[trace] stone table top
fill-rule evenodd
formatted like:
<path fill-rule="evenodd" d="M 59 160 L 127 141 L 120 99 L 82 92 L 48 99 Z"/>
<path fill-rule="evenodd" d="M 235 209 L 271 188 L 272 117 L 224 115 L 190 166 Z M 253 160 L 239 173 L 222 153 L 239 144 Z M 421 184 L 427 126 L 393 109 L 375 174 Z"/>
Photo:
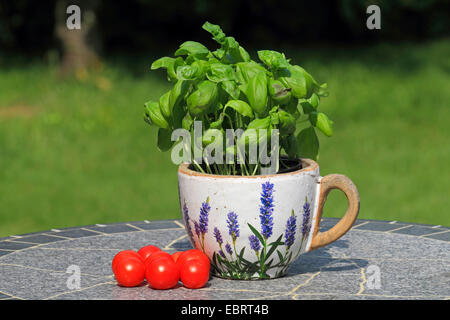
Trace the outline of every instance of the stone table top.
<path fill-rule="evenodd" d="M 291 268 L 287 276 L 278 279 L 249 281 L 226 280 L 213 277 L 203 289 L 191 290 L 180 285 L 170 290 L 154 290 L 145 285 L 133 288 L 124 288 L 117 285 L 111 270 L 111 260 L 118 251 L 126 249 L 137 249 L 148 244 L 156 245 L 170 253 L 191 248 L 181 220 L 165 220 L 161 221 L 147 221 L 78 227 L 0 238 L 0 299 L 164 299 L 215 300 L 314 299 L 450 299 L 450 231 L 449 227 L 371 220 L 357 220 L 354 226 L 346 235 L 326 247 L 301 255 Z M 328 229 L 336 223 L 337 219 L 325 218 L 321 224 L 321 231 Z M 70 280 L 78 268 L 80 272 L 79 288 Z"/>

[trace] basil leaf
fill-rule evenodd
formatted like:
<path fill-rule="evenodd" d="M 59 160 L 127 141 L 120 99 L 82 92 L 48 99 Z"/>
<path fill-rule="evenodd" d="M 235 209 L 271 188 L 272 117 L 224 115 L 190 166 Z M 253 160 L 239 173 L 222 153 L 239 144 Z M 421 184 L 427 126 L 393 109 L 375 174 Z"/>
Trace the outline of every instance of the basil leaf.
<path fill-rule="evenodd" d="M 240 46 L 238 42 L 232 37 L 227 37 L 220 27 L 217 25 L 212 24 L 206 21 L 202 27 L 202 28 L 207 31 L 213 35 L 213 39 L 221 45 L 221 49 L 217 50 L 215 54 L 222 62 L 229 63 L 243 62 L 250 61 L 250 57 L 246 50 Z"/>
<path fill-rule="evenodd" d="M 198 42 L 192 41 L 187 41 L 180 45 L 179 49 L 175 52 L 175 56 L 186 55 L 191 55 L 195 57 L 200 59 L 205 58 L 209 51 L 204 45 Z"/>
<path fill-rule="evenodd" d="M 209 67 L 207 73 L 207 78 L 211 81 L 215 82 L 228 81 L 234 80 L 236 79 L 234 71 L 232 67 L 231 66 L 220 63 L 211 63 Z"/>
<path fill-rule="evenodd" d="M 267 129 L 269 128 L 271 123 L 271 119 L 270 116 L 266 116 L 268 117 L 255 119 L 248 124 L 247 128 L 250 129 Z"/>
<path fill-rule="evenodd" d="M 317 94 L 313 93 L 309 99 L 301 99 L 300 102 L 301 105 L 304 113 L 306 114 L 310 114 L 313 112 L 315 112 L 318 107 L 320 100 Z"/>
<path fill-rule="evenodd" d="M 317 161 L 318 152 L 319 148 L 319 141 L 315 131 L 314 127 L 308 127 L 299 132 L 298 136 L 297 134 L 298 152 L 299 156 L 303 158 L 309 158 Z"/>
<path fill-rule="evenodd" d="M 168 122 L 167 122 L 162 114 L 158 103 L 153 101 L 149 101 L 144 104 L 145 114 L 146 119 L 152 124 L 154 124 L 159 127 L 162 128 L 168 128 Z"/>
<path fill-rule="evenodd" d="M 213 128 L 210 128 L 203 133 L 202 138 L 202 145 L 205 146 L 213 144 L 214 145 L 219 146 L 223 146 L 223 134 L 221 130 Z M 216 137 L 220 141 L 215 141 L 217 140 Z"/>
<path fill-rule="evenodd" d="M 237 63 L 236 66 L 236 72 L 237 80 L 241 83 L 248 83 L 250 79 L 254 77 L 257 74 L 261 72 L 266 72 L 266 70 L 262 66 L 257 63 L 253 61 L 249 61 L 251 62 L 245 62 Z"/>
<path fill-rule="evenodd" d="M 283 147 L 285 151 L 290 159 L 294 159 L 298 158 L 298 144 L 296 136 L 292 134 L 293 135 L 290 135 L 281 141 L 285 141 L 285 145 Z"/>
<path fill-rule="evenodd" d="M 159 105 L 161 112 L 166 119 L 169 119 L 171 116 L 172 112 L 170 108 L 170 100 L 169 102 L 171 92 L 169 89 L 169 91 L 162 95 L 159 100 Z"/>
<path fill-rule="evenodd" d="M 284 55 L 285 54 L 280 53 L 276 51 L 268 50 L 262 50 L 257 52 L 259 59 L 266 65 L 270 68 L 272 69 L 287 68 L 290 66 Z"/>
<path fill-rule="evenodd" d="M 275 103 L 281 105 L 285 105 L 289 103 L 291 99 L 292 95 L 291 92 L 291 88 L 286 88 L 280 81 L 270 78 L 269 83 L 268 91 L 270 96 Z"/>
<path fill-rule="evenodd" d="M 164 68 L 167 69 L 168 79 L 171 80 L 175 80 L 177 79 L 176 70 L 178 67 L 183 65 L 184 63 L 183 59 L 181 57 L 175 58 L 166 57 L 162 57 L 152 63 L 151 70 L 155 70 L 160 68 Z"/>
<path fill-rule="evenodd" d="M 251 59 L 249 54 L 243 47 L 239 46 L 240 57 L 242 61 L 247 62 L 249 62 Z"/>
<path fill-rule="evenodd" d="M 224 118 L 224 113 L 221 113 L 218 120 L 215 121 L 210 124 L 210 128 L 215 129 L 221 128 L 222 126 L 222 125 Z"/>
<path fill-rule="evenodd" d="M 329 94 L 327 89 L 328 87 L 327 83 L 322 83 L 324 84 L 320 85 L 317 84 L 314 90 L 316 90 L 315 91 L 319 97 L 327 97 Z"/>
<path fill-rule="evenodd" d="M 187 108 L 183 105 L 179 104 L 180 105 L 175 106 L 173 110 L 172 111 L 172 115 L 173 127 L 176 128 L 181 128 L 182 126 L 182 122 L 187 112 Z"/>
<path fill-rule="evenodd" d="M 282 107 L 287 111 L 292 115 L 293 115 L 295 119 L 298 119 L 301 115 L 298 109 L 298 104 L 299 100 L 296 98 L 292 98 L 290 102 L 286 105 Z"/>
<path fill-rule="evenodd" d="M 188 113 L 183 117 L 182 122 L 182 128 L 184 128 L 186 130 L 190 131 L 194 121 L 189 113 Z"/>
<path fill-rule="evenodd" d="M 169 101 L 170 109 L 172 110 L 181 103 L 184 99 L 190 88 L 190 84 L 189 81 L 183 80 L 178 80 L 172 89 L 170 94 Z"/>
<path fill-rule="evenodd" d="M 221 82 L 221 86 L 223 90 L 229 94 L 233 99 L 239 99 L 240 95 L 240 89 L 237 85 L 235 81 L 227 81 L 229 80 Z"/>
<path fill-rule="evenodd" d="M 208 22 L 205 22 L 202 27 L 205 30 L 213 35 L 213 39 L 219 43 L 223 43 L 224 40 L 226 36 L 223 32 L 220 26 L 212 24 Z"/>
<path fill-rule="evenodd" d="M 313 108 L 317 109 L 318 106 L 320 101 L 319 96 L 315 93 L 313 93 L 309 99 L 308 100 L 308 101 Z"/>
<path fill-rule="evenodd" d="M 258 145 L 258 140 L 259 130 L 257 129 L 251 129 L 247 128 L 241 136 L 237 142 L 240 147 L 252 145 Z"/>
<path fill-rule="evenodd" d="M 301 71 L 297 70 L 292 67 L 285 68 L 287 69 L 282 69 L 281 76 L 279 79 L 287 88 L 291 88 L 292 95 L 297 98 L 306 98 L 307 92 L 305 76 Z"/>
<path fill-rule="evenodd" d="M 315 108 L 311 105 L 309 101 L 305 100 L 299 103 L 302 107 L 304 115 L 305 114 L 309 114 L 315 111 Z"/>
<path fill-rule="evenodd" d="M 171 135 L 172 131 L 169 129 L 160 128 L 158 131 L 157 144 L 158 148 L 163 152 L 168 151 L 172 146 L 174 142 L 172 141 L 171 140 Z"/>
<path fill-rule="evenodd" d="M 219 63 L 221 59 L 225 56 L 226 52 L 221 48 L 218 49 L 213 52 L 213 53 L 216 58 L 213 57 L 208 60 L 212 63 Z"/>
<path fill-rule="evenodd" d="M 296 129 L 296 120 L 294 116 L 287 112 L 283 110 L 279 110 L 278 114 L 279 118 L 279 127 L 280 133 L 283 137 L 284 136 L 290 135 L 294 133 Z"/>
<path fill-rule="evenodd" d="M 186 100 L 190 114 L 195 117 L 200 115 L 206 113 L 210 107 L 217 103 L 218 93 L 218 89 L 215 83 L 208 80 L 204 80 L 198 84 L 198 87 Z"/>
<path fill-rule="evenodd" d="M 201 61 L 196 61 L 194 62 L 190 65 L 186 65 L 178 67 L 176 71 L 177 78 L 180 80 L 197 80 L 203 77 L 205 73 L 205 68 L 204 63 L 207 63 L 206 62 L 199 60 Z"/>
<path fill-rule="evenodd" d="M 155 70 L 161 68 L 166 68 L 166 69 L 174 63 L 175 59 L 176 58 L 166 57 L 162 57 L 153 62 L 151 66 L 151 70 Z"/>
<path fill-rule="evenodd" d="M 309 98 L 313 92 L 314 86 L 314 81 L 310 75 L 304 69 L 299 66 L 290 66 L 284 69 L 280 69 L 279 76 L 280 76 L 279 80 L 287 87 L 292 89 L 292 95 L 297 98 Z"/>
<path fill-rule="evenodd" d="M 333 135 L 332 126 L 332 122 L 324 113 L 320 112 L 311 112 L 309 116 L 309 117 L 311 124 L 317 128 L 327 136 L 329 137 Z"/>
<path fill-rule="evenodd" d="M 249 79 L 245 93 L 250 105 L 255 112 L 259 116 L 263 116 L 267 114 L 268 108 L 267 81 L 267 77 L 265 73 L 260 72 L 250 79 Z"/>
<path fill-rule="evenodd" d="M 225 56 L 227 62 L 230 63 L 235 64 L 235 63 L 248 61 L 250 60 L 250 56 L 249 55 L 239 44 L 233 37 L 227 37 L 227 42 L 225 46 L 225 49 L 227 53 Z"/>
<path fill-rule="evenodd" d="M 226 103 L 225 108 L 230 107 L 242 115 L 247 117 L 252 118 L 254 117 L 251 107 L 245 102 L 241 100 L 231 100 Z"/>

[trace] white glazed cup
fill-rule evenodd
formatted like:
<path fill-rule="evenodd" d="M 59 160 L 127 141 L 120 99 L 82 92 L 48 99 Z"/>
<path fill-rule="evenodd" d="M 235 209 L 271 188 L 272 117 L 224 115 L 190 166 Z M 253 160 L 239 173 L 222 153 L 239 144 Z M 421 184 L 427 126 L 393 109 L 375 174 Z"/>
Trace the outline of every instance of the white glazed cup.
<path fill-rule="evenodd" d="M 188 235 L 193 246 L 206 253 L 211 262 L 213 275 L 224 278 L 235 279 L 266 279 L 275 278 L 285 275 L 290 265 L 301 254 L 326 245 L 338 239 L 350 229 L 357 217 L 359 210 L 359 197 L 357 189 L 351 180 L 343 175 L 333 174 L 321 177 L 318 164 L 311 159 L 302 159 L 302 169 L 293 172 L 262 176 L 230 176 L 203 174 L 189 169 L 189 164 L 181 164 L 178 171 L 179 195 L 183 218 Z M 332 228 L 325 232 L 319 232 L 322 210 L 328 194 L 332 189 L 341 189 L 348 198 L 348 208 L 343 218 Z"/>

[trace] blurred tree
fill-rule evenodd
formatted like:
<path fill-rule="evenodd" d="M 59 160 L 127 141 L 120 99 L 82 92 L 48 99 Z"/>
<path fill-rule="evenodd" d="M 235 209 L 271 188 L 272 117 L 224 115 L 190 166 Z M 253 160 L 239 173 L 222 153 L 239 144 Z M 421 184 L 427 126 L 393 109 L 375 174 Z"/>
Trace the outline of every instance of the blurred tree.
<path fill-rule="evenodd" d="M 55 31 L 56 35 L 61 42 L 63 52 L 61 66 L 61 74 L 65 75 L 70 74 L 84 72 L 88 69 L 98 67 L 100 63 L 98 56 L 94 49 L 88 36 L 95 30 L 96 19 L 95 8 L 98 4 L 97 1 L 69 0 L 57 0 L 55 7 Z M 82 21 L 80 29 L 69 29 L 66 22 L 68 18 L 67 8 L 75 3 L 81 10 Z"/>

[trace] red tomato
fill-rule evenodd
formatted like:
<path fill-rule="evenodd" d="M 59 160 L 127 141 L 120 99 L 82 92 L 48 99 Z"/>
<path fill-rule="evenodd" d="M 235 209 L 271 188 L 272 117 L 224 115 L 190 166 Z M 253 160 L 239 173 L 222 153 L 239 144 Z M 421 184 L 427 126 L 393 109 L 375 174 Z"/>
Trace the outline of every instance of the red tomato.
<path fill-rule="evenodd" d="M 169 289 L 174 287 L 178 282 L 180 278 L 180 272 L 178 267 L 172 258 L 161 258 L 154 260 L 149 264 L 148 264 L 146 269 L 145 276 L 150 287 L 154 289 Z"/>
<path fill-rule="evenodd" d="M 145 266 L 141 259 L 131 256 L 125 256 L 116 263 L 115 267 L 114 274 L 118 283 L 122 286 L 128 287 L 132 287 L 140 285 L 144 281 L 145 277 Z"/>
<path fill-rule="evenodd" d="M 161 249 L 155 246 L 151 245 L 147 246 L 145 246 L 140 249 L 137 253 L 141 256 L 144 261 L 153 253 L 157 251 L 161 251 Z"/>
<path fill-rule="evenodd" d="M 172 260 L 173 262 L 172 256 L 168 253 L 164 251 L 156 251 L 148 257 L 145 261 L 145 265 L 147 266 L 154 261 L 161 258 L 168 258 Z"/>
<path fill-rule="evenodd" d="M 179 251 L 172 254 L 173 261 L 174 260 L 176 263 L 179 257 L 183 252 L 184 251 Z"/>
<path fill-rule="evenodd" d="M 136 252 L 132 250 L 123 250 L 116 254 L 112 262 L 112 268 L 113 272 L 115 272 L 115 268 L 117 264 L 118 261 L 125 257 L 134 257 L 139 259 L 142 260 L 141 256 Z"/>
<path fill-rule="evenodd" d="M 191 249 L 184 252 L 178 257 L 177 262 L 177 263 L 180 268 L 184 265 L 183 264 L 190 260 L 197 259 L 203 260 L 206 263 L 210 266 L 210 262 L 207 256 L 202 251 L 195 249 Z"/>
<path fill-rule="evenodd" d="M 191 289 L 196 289 L 201 288 L 208 282 L 209 278 L 210 265 L 203 260 L 199 259 L 192 259 L 185 262 L 180 270 L 180 276 L 184 286 Z"/>

